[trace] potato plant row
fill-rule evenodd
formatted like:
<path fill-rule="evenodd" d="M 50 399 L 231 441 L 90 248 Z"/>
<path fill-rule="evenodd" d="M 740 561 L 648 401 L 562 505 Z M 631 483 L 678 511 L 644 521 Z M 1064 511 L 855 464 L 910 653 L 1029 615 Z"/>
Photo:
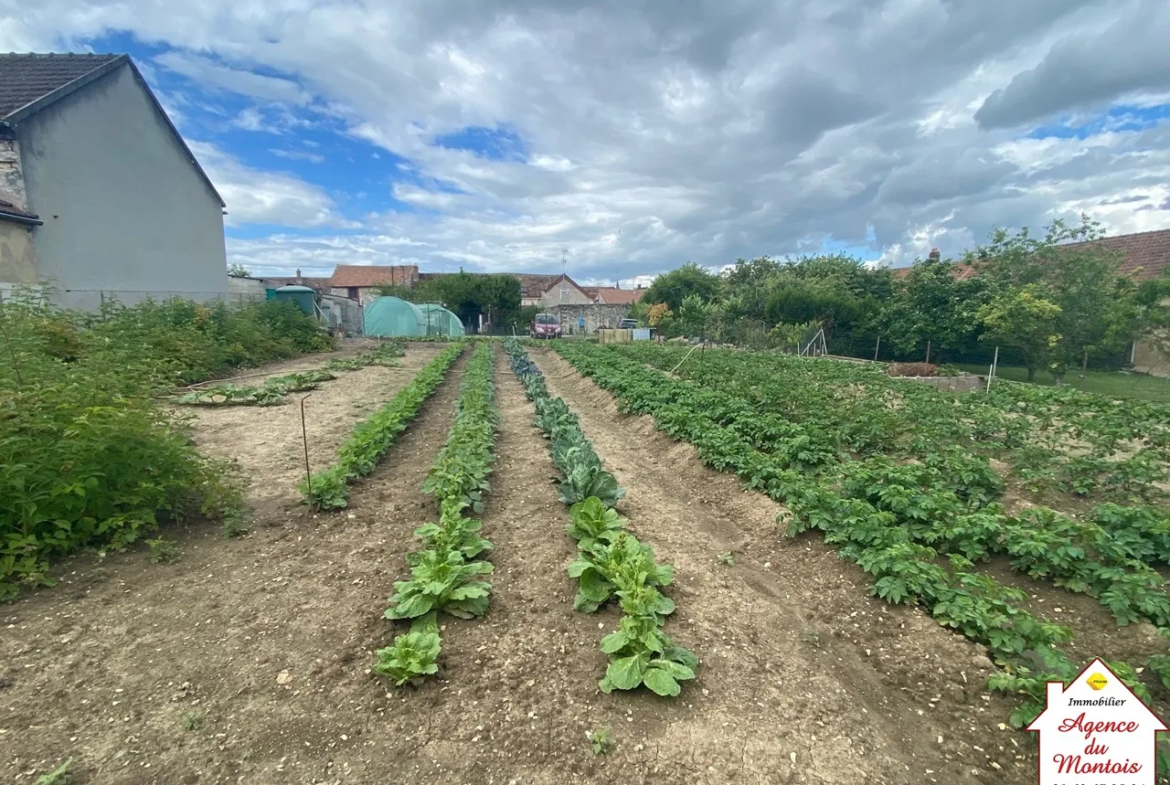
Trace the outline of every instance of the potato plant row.
<path fill-rule="evenodd" d="M 604 471 L 591 443 L 583 436 L 577 419 L 562 399 L 551 396 L 540 372 L 516 340 L 505 341 L 511 364 L 537 411 L 535 423 L 548 438 L 554 463 L 563 476 L 559 489 L 560 500 L 571 508 L 568 532 L 577 541 L 578 557 L 568 568 L 568 574 L 579 582 L 573 605 L 577 611 L 594 612 L 612 600 L 618 600 L 623 613 L 618 630 L 602 638 L 601 649 L 611 660 L 598 687 L 607 694 L 615 689 L 630 690 L 643 684 L 658 695 L 672 697 L 681 694 L 680 682 L 694 678 L 699 659 L 689 650 L 677 646 L 661 627 L 676 605 L 660 591 L 673 581 L 673 566 L 656 564 L 653 551 L 625 529 L 626 521 L 613 506 L 624 494 L 611 473 Z"/>
<path fill-rule="evenodd" d="M 497 423 L 493 377 L 494 357 L 492 345 L 484 342 L 476 348 L 464 373 L 454 423 L 424 482 L 423 491 L 436 499 L 440 514 L 438 523 L 428 523 L 414 530 L 421 547 L 406 557 L 412 573 L 409 580 L 397 582 L 384 615 L 389 620 L 411 620 L 410 631 L 398 636 L 392 645 L 376 652 L 375 671 L 394 680 L 397 685 L 415 682 L 438 671 L 437 659 L 442 648 L 437 616 L 443 612 L 463 619 L 483 616 L 488 608 L 491 585 L 479 577 L 493 572 L 493 565 L 476 557 L 493 547 L 481 534 L 482 522 L 467 515 L 483 511 L 483 495 L 488 492 Z"/>
<path fill-rule="evenodd" d="M 988 647 L 1002 671 L 990 680 L 990 688 L 1022 695 L 1023 701 L 1010 718 L 1017 727 L 1028 723 L 1044 706 L 1046 680 L 1070 680 L 1078 671 L 1059 646 L 1071 638 L 1071 630 L 1035 616 L 1020 606 L 1026 595 L 972 570 L 973 564 L 957 544 L 941 550 L 931 546 L 949 537 L 948 531 L 994 523 L 980 518 L 980 508 L 957 507 L 943 495 L 955 496 L 954 490 L 934 492 L 915 482 L 909 501 L 902 471 L 929 471 L 930 465 L 901 466 L 892 461 L 867 464 L 873 475 L 858 474 L 848 462 L 836 472 L 813 471 L 815 459 L 807 441 L 796 445 L 786 443 L 793 435 L 774 421 L 775 436 L 744 432 L 759 425 L 760 414 L 740 397 L 666 375 L 605 348 L 574 344 L 555 347 L 575 368 L 615 395 L 624 410 L 653 416 L 659 428 L 675 438 L 694 443 L 702 460 L 713 468 L 738 474 L 747 485 L 785 504 L 791 514 L 789 534 L 812 528 L 824 531 L 826 540 L 874 578 L 874 593 L 892 603 L 917 602 L 931 612 L 939 622 Z M 1111 664 L 1141 697 L 1150 697 L 1133 668 L 1124 663 Z M 952 471 L 962 481 L 964 472 L 953 467 L 935 467 L 935 479 Z M 967 472 L 968 482 L 984 475 Z"/>
<path fill-rule="evenodd" d="M 340 448 L 337 463 L 315 473 L 299 484 L 305 502 L 317 510 L 343 509 L 347 504 L 349 485 L 358 479 L 368 475 L 417 414 L 423 404 L 437 389 L 443 381 L 448 370 L 465 348 L 461 342 L 442 351 L 420 370 L 416 377 L 375 413 L 357 425 Z"/>
<path fill-rule="evenodd" d="M 284 403 L 286 394 L 316 389 L 320 383 L 336 379 L 339 372 L 355 370 L 372 365 L 392 366 L 396 364 L 394 358 L 403 356 L 405 352 L 401 343 L 395 341 L 382 344 L 373 350 L 359 354 L 351 358 L 334 358 L 322 367 L 266 379 L 261 385 L 236 385 L 225 383 L 195 390 L 179 397 L 176 403 L 188 405 L 218 406 L 245 405 L 272 406 Z"/>

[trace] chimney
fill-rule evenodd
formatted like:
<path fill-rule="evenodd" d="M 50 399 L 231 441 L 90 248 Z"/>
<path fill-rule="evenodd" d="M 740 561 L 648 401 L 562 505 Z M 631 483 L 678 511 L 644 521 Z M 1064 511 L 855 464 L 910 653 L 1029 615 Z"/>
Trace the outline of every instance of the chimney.
<path fill-rule="evenodd" d="M 940 261 L 941 256 L 938 247 L 932 249 L 928 257 L 930 261 Z"/>

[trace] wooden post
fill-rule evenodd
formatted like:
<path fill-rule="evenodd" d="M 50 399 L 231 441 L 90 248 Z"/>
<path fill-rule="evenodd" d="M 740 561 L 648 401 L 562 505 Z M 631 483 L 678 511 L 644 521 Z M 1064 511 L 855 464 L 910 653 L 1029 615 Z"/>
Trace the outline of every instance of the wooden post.
<path fill-rule="evenodd" d="M 874 357 L 874 361 L 877 363 L 880 350 L 881 335 L 879 335 L 876 343 Z"/>
<path fill-rule="evenodd" d="M 931 341 L 928 340 L 926 350 L 926 354 L 925 361 L 928 365 L 930 363 L 931 349 Z"/>
<path fill-rule="evenodd" d="M 1082 388 L 1087 371 L 1087 365 L 1088 357 L 1087 350 L 1085 350 L 1083 358 L 1082 369 L 1080 376 L 1080 378 L 1082 381 Z"/>

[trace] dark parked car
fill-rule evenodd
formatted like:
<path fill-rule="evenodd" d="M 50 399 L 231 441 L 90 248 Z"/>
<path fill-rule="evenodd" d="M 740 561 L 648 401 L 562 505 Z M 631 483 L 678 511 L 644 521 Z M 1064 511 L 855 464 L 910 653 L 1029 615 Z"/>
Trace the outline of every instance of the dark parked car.
<path fill-rule="evenodd" d="M 535 339 L 538 338 L 549 339 L 561 337 L 561 327 L 557 315 L 546 313 L 536 314 L 536 316 L 530 330 L 530 336 Z"/>

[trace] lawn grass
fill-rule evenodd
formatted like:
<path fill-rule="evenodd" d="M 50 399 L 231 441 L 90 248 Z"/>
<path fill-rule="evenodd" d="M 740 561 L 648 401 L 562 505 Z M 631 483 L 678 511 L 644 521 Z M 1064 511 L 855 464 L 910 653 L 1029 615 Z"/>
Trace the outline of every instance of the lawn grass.
<path fill-rule="evenodd" d="M 1078 370 L 1065 375 L 1066 384 L 1082 390 L 1115 397 L 1138 398 L 1170 404 L 1170 379 L 1141 374 L 1088 370 L 1084 379 L 1081 379 Z M 997 377 L 1021 382 L 1026 381 L 1027 373 L 1024 367 L 1000 366 L 997 370 Z M 989 370 L 988 365 L 968 364 L 956 364 L 955 367 L 969 372 L 986 376 Z M 1050 386 L 1055 384 L 1054 376 L 1044 371 L 1038 371 L 1033 383 Z"/>

